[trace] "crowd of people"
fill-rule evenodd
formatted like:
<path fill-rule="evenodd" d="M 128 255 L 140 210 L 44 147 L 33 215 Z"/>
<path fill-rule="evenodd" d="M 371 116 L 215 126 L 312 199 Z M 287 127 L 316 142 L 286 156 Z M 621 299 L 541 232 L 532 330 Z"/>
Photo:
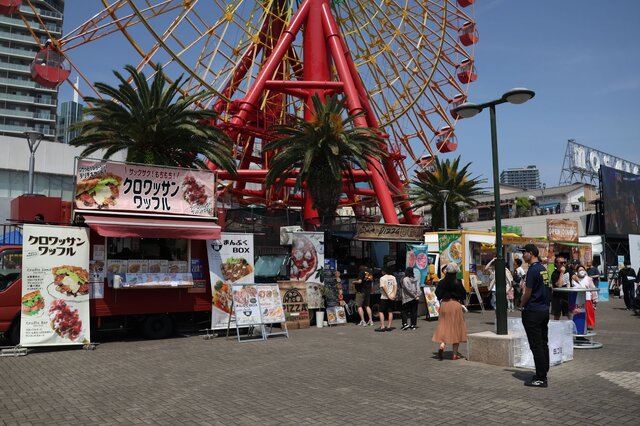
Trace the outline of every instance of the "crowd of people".
<path fill-rule="evenodd" d="M 569 262 L 566 254 L 557 254 L 552 267 L 547 264 L 547 259 L 540 257 L 538 247 L 528 243 L 521 251 L 522 257 L 515 257 L 513 271 L 505 269 L 506 292 L 509 311 L 520 310 L 523 324 L 534 359 L 536 374 L 524 385 L 535 387 L 548 387 L 547 374 L 549 369 L 548 324 L 551 314 L 555 320 L 572 318 L 567 292 L 553 290 L 567 287 L 593 289 L 585 292 L 586 299 L 585 308 L 587 329 L 593 329 L 596 322 L 595 313 L 598 300 L 598 284 L 601 272 L 590 262 L 581 265 L 578 261 Z M 431 280 L 436 285 L 435 294 L 440 303 L 437 325 L 431 340 L 438 344 L 437 358 L 443 361 L 446 345 L 452 345 L 452 360 L 460 360 L 459 345 L 467 340 L 467 330 L 464 318 L 466 291 L 458 276 L 460 271 L 457 264 L 451 263 L 442 266 L 441 280 Z M 417 314 L 420 291 L 420 286 L 412 268 L 407 268 L 402 279 L 398 280 L 386 267 L 380 280 L 380 300 L 378 314 L 379 327 L 374 328 L 376 332 L 392 331 L 394 301 L 401 301 L 402 330 L 414 330 L 417 326 Z M 373 280 L 373 272 L 369 266 L 361 265 L 358 278 L 355 282 L 357 307 L 361 326 L 372 326 L 374 322 L 370 305 Z M 627 261 L 616 277 L 623 287 L 626 308 L 640 313 L 640 277 Z M 496 298 L 495 258 L 484 268 L 491 278 L 489 290 L 491 294 L 490 304 L 495 310 Z M 525 272 L 523 261 L 529 265 Z M 548 269 L 552 269 L 552 273 L 548 275 Z"/>

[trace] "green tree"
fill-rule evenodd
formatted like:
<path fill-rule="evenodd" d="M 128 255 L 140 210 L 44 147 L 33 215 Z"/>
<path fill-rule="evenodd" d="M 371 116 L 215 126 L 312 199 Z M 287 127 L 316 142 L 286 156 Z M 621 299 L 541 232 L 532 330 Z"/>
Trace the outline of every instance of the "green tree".
<path fill-rule="evenodd" d="M 516 212 L 518 216 L 525 216 L 527 212 L 529 212 L 532 206 L 532 201 L 530 200 L 526 197 L 516 197 L 515 202 Z"/>
<path fill-rule="evenodd" d="M 475 198 L 483 192 L 479 186 L 487 181 L 471 176 L 468 169 L 472 163 L 468 163 L 460 169 L 460 156 L 453 160 L 448 159 L 442 161 L 436 156 L 432 172 L 420 173 L 411 183 L 409 193 L 414 209 L 425 207 L 427 212 L 431 212 L 433 228 L 436 229 L 444 227 L 444 203 L 440 191 L 449 190 L 447 201 L 447 224 L 449 229 L 457 229 L 460 225 L 460 215 L 462 211 L 477 205 Z"/>
<path fill-rule="evenodd" d="M 160 65 L 150 85 L 143 73 L 137 71 L 135 67 L 128 64 L 125 68 L 130 77 L 131 83 L 116 70 L 114 74 L 120 83 L 117 88 L 98 81 L 94 86 L 106 99 L 85 98 L 93 106 L 85 110 L 90 118 L 75 125 L 81 134 L 69 143 L 75 146 L 84 146 L 81 157 L 89 156 L 104 149 L 104 158 L 108 159 L 117 152 L 127 150 L 126 160 L 130 162 L 181 167 L 205 167 L 205 158 L 220 167 L 234 173 L 235 169 L 230 140 L 222 131 L 205 123 L 217 118 L 215 111 L 203 109 L 196 105 L 209 94 L 205 91 L 194 95 L 181 95 L 180 91 L 184 84 L 182 76 L 169 85 Z"/>
<path fill-rule="evenodd" d="M 298 117 L 293 125 L 276 125 L 270 130 L 276 135 L 276 139 L 268 143 L 264 150 L 276 152 L 269 164 L 269 170 L 265 179 L 266 185 L 273 186 L 277 190 L 281 189 L 286 178 L 295 177 L 295 190 L 301 190 L 305 184 L 314 204 L 323 223 L 332 221 L 336 211 L 343 188 L 343 176 L 347 176 L 354 181 L 351 171 L 355 168 L 368 169 L 366 158 L 370 156 L 379 160 L 386 155 L 381 138 L 370 128 L 356 127 L 354 121 L 360 114 L 343 118 L 346 98 L 339 99 L 337 95 L 328 96 L 323 104 L 318 95 L 311 98 L 315 114 L 311 120 L 306 121 Z"/>

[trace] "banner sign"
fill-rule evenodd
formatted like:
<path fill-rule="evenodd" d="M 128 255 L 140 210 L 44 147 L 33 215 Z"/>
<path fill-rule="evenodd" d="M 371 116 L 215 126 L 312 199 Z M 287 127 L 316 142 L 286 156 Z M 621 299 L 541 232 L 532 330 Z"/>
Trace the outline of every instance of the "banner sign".
<path fill-rule="evenodd" d="M 207 240 L 207 248 L 212 296 L 212 329 L 226 329 L 231 311 L 232 292 L 231 284 L 254 283 L 254 241 L 253 234 L 232 233 L 222 232 L 220 240 Z"/>
<path fill-rule="evenodd" d="M 309 309 L 317 309 L 322 307 L 321 281 L 321 277 L 324 273 L 324 232 L 294 232 L 292 235 L 292 245 L 290 278 L 293 280 L 303 281 L 307 283 L 307 300 Z"/>
<path fill-rule="evenodd" d="M 418 281 L 418 286 L 424 286 L 429 272 L 428 245 L 422 244 L 418 245 L 408 245 L 408 248 L 406 256 L 406 264 L 408 268 L 413 268 L 414 276 Z"/>
<path fill-rule="evenodd" d="M 565 220 L 547 219 L 547 238 L 551 241 L 561 241 L 578 242 L 579 233 L 578 228 L 578 222 L 573 220 Z"/>
<path fill-rule="evenodd" d="M 74 201 L 76 207 L 80 209 L 125 211 L 179 214 L 210 217 L 214 216 L 216 179 L 215 172 L 190 169 L 169 168 L 87 160 L 78 160 Z"/>
<path fill-rule="evenodd" d="M 462 279 L 463 269 L 463 246 L 460 233 L 440 233 L 438 236 L 438 243 L 440 254 L 440 267 L 453 262 L 459 265 L 460 271 L 458 274 L 458 278 Z"/>
<path fill-rule="evenodd" d="M 369 241 L 390 241 L 413 242 L 420 242 L 424 241 L 424 227 L 417 225 L 404 225 L 388 224 L 368 222 L 357 222 L 355 239 Z"/>
<path fill-rule="evenodd" d="M 634 234 L 628 234 L 629 246 L 629 251 L 631 263 L 633 268 L 640 268 L 640 235 Z"/>
<path fill-rule="evenodd" d="M 90 312 L 89 301 L 90 293 L 89 270 L 89 228 L 68 227 L 26 224 L 23 229 L 23 272 L 21 312 L 20 344 L 27 347 L 38 346 L 58 346 L 80 344 L 90 343 Z"/>

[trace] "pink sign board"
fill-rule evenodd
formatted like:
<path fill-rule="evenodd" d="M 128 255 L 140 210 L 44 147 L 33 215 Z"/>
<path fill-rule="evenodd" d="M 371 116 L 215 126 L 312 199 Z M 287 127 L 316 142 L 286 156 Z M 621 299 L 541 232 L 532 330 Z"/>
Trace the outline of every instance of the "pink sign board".
<path fill-rule="evenodd" d="M 79 160 L 77 165 L 76 184 L 74 199 L 75 207 L 79 209 L 121 211 L 148 213 L 178 214 L 210 217 L 214 215 L 215 191 L 215 172 L 190 169 L 167 168 L 151 166 L 88 160 Z"/>

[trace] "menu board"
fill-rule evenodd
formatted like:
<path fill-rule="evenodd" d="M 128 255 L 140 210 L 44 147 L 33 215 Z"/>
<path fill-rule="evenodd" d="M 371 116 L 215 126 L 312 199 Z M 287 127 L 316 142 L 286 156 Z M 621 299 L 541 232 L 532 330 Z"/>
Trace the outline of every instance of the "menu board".
<path fill-rule="evenodd" d="M 152 259 L 148 260 L 148 272 L 151 273 L 167 273 L 168 271 L 168 262 L 165 258 L 165 260 L 157 259 Z"/>
<path fill-rule="evenodd" d="M 239 285 L 232 285 L 232 291 L 233 303 L 236 321 L 236 325 L 240 327 L 244 326 L 257 325 L 262 323 L 260 306 L 258 299 L 258 293 L 257 286 L 252 284 L 246 285 L 237 284 Z"/>
<path fill-rule="evenodd" d="M 346 324 L 347 320 L 346 313 L 343 306 L 334 306 L 336 307 L 327 308 L 327 320 L 328 324 L 333 325 Z"/>
<path fill-rule="evenodd" d="M 429 317 L 433 318 L 437 318 L 439 316 L 439 312 L 440 304 L 435 294 L 435 286 L 424 286 L 423 291 L 425 296 L 425 300 L 429 316 Z"/>
<path fill-rule="evenodd" d="M 231 284 L 253 283 L 254 277 L 253 234 L 230 233 L 222 232 L 220 241 L 207 240 L 207 249 L 212 297 L 212 329 L 222 329 L 227 328 L 232 303 Z"/>
<path fill-rule="evenodd" d="M 20 344 L 27 347 L 36 346 L 56 346 L 90 343 L 90 326 L 89 295 L 90 291 L 89 272 L 89 229 L 85 228 L 25 224 L 23 230 L 23 274 L 21 308 Z"/>
<path fill-rule="evenodd" d="M 107 260 L 107 273 L 116 274 L 122 273 L 126 273 L 127 269 L 127 260 L 111 259 Z"/>
<path fill-rule="evenodd" d="M 268 285 L 257 285 L 257 289 L 260 308 L 262 312 L 262 322 L 265 324 L 280 323 L 285 322 L 284 310 L 281 299 L 279 289 L 277 284 L 270 284 Z"/>
<path fill-rule="evenodd" d="M 149 266 L 149 261 L 142 259 L 132 259 L 127 261 L 127 273 L 135 274 L 140 273 L 147 273 Z"/>
<path fill-rule="evenodd" d="M 168 261 L 167 267 L 167 271 L 165 272 L 172 273 L 184 273 L 189 272 L 188 263 L 187 261 Z"/>

